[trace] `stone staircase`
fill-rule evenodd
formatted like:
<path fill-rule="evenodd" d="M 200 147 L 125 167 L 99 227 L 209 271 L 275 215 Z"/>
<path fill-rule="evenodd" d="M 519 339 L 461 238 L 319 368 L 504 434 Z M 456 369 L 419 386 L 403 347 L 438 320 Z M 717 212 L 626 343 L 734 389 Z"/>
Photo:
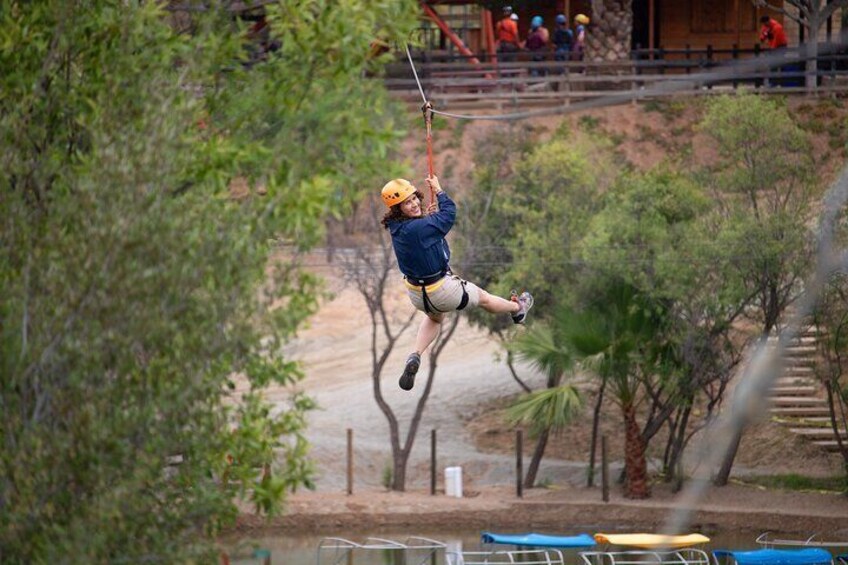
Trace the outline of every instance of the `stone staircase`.
<path fill-rule="evenodd" d="M 771 415 L 773 420 L 788 428 L 791 432 L 800 436 L 827 451 L 838 451 L 838 444 L 830 423 L 830 415 L 823 386 L 814 374 L 817 352 L 815 327 L 808 327 L 786 349 L 784 374 L 774 385 L 770 391 Z M 843 442 L 848 443 L 848 434 L 843 428 L 841 435 Z"/>

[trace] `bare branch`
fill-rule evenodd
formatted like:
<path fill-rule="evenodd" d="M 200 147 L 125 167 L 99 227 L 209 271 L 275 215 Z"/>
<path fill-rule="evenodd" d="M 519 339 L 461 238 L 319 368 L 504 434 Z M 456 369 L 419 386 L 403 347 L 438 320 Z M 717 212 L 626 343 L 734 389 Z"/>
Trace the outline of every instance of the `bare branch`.
<path fill-rule="evenodd" d="M 752 0 L 752 3 L 757 7 L 766 8 L 781 14 L 790 19 L 806 26 L 807 24 L 802 21 L 802 17 L 786 10 L 782 5 L 774 4 L 765 0 Z M 794 4 L 793 0 L 787 0 L 787 3 Z"/>
<path fill-rule="evenodd" d="M 506 363 L 514 380 L 515 380 L 525 393 L 529 393 L 533 391 L 517 374 L 517 372 L 514 366 L 514 357 L 512 352 L 507 348 L 507 356 Z"/>

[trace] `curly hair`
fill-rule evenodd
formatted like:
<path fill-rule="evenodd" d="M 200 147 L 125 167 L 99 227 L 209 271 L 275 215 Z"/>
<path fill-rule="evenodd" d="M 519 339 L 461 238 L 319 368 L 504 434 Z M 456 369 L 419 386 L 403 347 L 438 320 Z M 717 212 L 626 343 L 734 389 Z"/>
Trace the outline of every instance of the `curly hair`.
<path fill-rule="evenodd" d="M 382 226 L 386 229 L 389 229 L 389 223 L 393 221 L 404 221 L 414 219 L 407 216 L 401 211 L 401 204 L 397 204 L 390 207 L 389 211 L 385 214 L 381 221 Z M 421 202 L 423 202 L 423 194 L 419 191 L 416 190 L 414 195 L 418 197 Z"/>

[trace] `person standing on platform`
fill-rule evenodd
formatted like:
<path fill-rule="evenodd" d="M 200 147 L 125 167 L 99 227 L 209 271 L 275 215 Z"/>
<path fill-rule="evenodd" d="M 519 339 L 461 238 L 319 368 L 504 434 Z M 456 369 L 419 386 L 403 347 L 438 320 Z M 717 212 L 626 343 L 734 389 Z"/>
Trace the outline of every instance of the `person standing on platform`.
<path fill-rule="evenodd" d="M 572 30 L 568 26 L 567 17 L 563 14 L 558 14 L 555 19 L 556 25 L 553 36 L 553 43 L 555 47 L 555 59 L 558 61 L 566 61 L 570 59 L 570 55 L 574 39 L 574 35 Z"/>
<path fill-rule="evenodd" d="M 503 11 L 503 18 L 499 20 L 496 26 L 496 34 L 498 45 L 499 60 L 503 62 L 515 61 L 518 52 L 520 48 L 520 40 L 518 28 L 518 16 L 512 10 L 511 6 L 504 6 Z"/>
<path fill-rule="evenodd" d="M 761 25 L 760 38 L 760 42 L 767 43 L 770 49 L 786 48 L 788 44 L 787 37 L 783 26 L 776 20 L 766 15 L 760 18 Z"/>
<path fill-rule="evenodd" d="M 527 49 L 531 54 L 532 61 L 537 62 L 545 61 L 547 57 L 550 33 L 543 25 L 543 18 L 540 16 L 534 16 L 531 21 L 531 27 L 525 44 Z M 533 68 L 530 75 L 537 76 L 546 74 L 544 69 L 540 69 Z"/>
<path fill-rule="evenodd" d="M 576 15 L 574 19 L 575 23 L 575 39 L 572 51 L 572 59 L 580 61 L 584 59 L 584 55 L 586 36 L 586 27 L 590 22 L 589 17 L 582 13 Z"/>
<path fill-rule="evenodd" d="M 784 28 L 781 23 L 765 14 L 760 19 L 761 26 L 760 35 L 760 42 L 767 44 L 770 51 L 776 52 L 787 49 L 788 44 L 787 37 Z M 766 79 L 766 86 L 798 86 L 797 79 L 787 78 L 774 78 L 770 79 Z M 796 70 L 795 65 L 787 65 L 781 66 L 772 64 L 769 69 L 775 69 L 777 73 L 792 72 Z"/>

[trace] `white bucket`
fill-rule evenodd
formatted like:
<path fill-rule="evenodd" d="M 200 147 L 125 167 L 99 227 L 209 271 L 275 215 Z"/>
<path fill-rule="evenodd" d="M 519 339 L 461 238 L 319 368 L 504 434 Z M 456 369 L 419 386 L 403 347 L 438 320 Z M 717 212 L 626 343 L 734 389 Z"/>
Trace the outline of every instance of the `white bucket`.
<path fill-rule="evenodd" d="M 445 468 L 445 494 L 448 496 L 453 496 L 458 498 L 462 498 L 462 471 L 461 467 L 458 466 L 454 467 L 449 467 Z"/>

